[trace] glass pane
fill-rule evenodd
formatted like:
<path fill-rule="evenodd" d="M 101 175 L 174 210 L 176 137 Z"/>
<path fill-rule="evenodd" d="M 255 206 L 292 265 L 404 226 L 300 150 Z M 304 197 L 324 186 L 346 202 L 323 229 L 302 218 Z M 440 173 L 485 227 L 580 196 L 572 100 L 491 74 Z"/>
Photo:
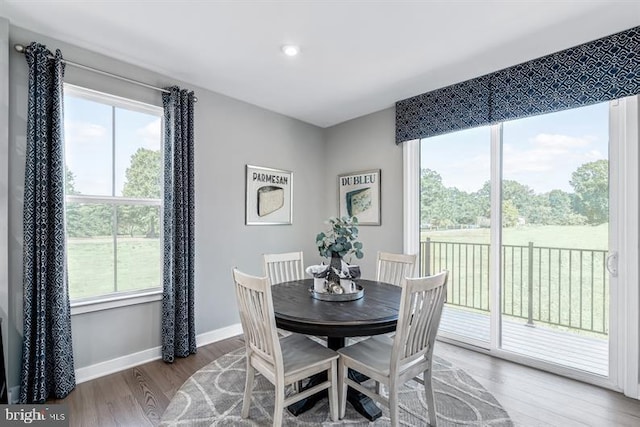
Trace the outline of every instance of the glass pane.
<path fill-rule="evenodd" d="M 481 127 L 434 137 L 422 140 L 421 149 L 421 275 L 432 274 L 442 270 L 449 270 L 447 301 L 443 314 L 440 330 L 484 342 L 489 342 L 489 261 L 490 225 L 490 127 Z"/>
<path fill-rule="evenodd" d="M 67 172 L 67 188 L 68 194 L 76 194 L 106 196 L 112 196 L 112 107 L 105 104 L 77 97 L 66 95 L 64 101 L 65 157 Z"/>
<path fill-rule="evenodd" d="M 120 206 L 117 208 L 118 214 L 117 261 L 117 287 L 119 292 L 145 289 L 162 286 L 161 273 L 162 273 L 160 235 L 160 206 Z"/>
<path fill-rule="evenodd" d="M 116 157 L 115 161 L 116 195 L 120 196 L 140 198 L 160 198 L 161 184 L 161 119 L 157 116 L 116 107 Z"/>
<path fill-rule="evenodd" d="M 503 349 L 604 375 L 608 374 L 608 275 L 605 264 L 608 251 L 609 203 L 609 169 L 608 152 L 609 134 L 608 103 L 506 122 L 503 127 L 503 218 L 502 277 Z"/>
<path fill-rule="evenodd" d="M 113 223 L 114 207 L 101 204 L 86 204 L 69 202 L 66 207 L 67 223 L 67 254 L 70 295 L 71 300 L 102 295 L 114 291 L 114 252 Z"/>

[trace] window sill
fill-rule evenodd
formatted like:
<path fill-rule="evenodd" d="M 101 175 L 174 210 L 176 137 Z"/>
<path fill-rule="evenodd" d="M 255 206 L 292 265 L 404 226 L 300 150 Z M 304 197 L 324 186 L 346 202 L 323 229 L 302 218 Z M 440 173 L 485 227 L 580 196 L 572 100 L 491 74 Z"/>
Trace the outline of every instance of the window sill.
<path fill-rule="evenodd" d="M 105 310 L 134 305 L 158 301 L 162 301 L 162 290 L 156 290 L 133 294 L 125 295 L 120 295 L 98 300 L 73 302 L 71 304 L 71 316 L 75 315 Z"/>

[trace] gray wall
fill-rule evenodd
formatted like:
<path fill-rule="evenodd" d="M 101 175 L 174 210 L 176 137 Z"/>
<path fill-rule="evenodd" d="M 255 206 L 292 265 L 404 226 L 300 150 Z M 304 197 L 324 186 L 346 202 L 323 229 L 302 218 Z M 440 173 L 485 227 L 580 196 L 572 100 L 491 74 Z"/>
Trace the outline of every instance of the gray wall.
<path fill-rule="evenodd" d="M 325 195 L 326 205 L 329 209 L 325 211 L 326 216 L 334 216 L 338 213 L 337 186 L 337 174 L 373 169 L 381 169 L 381 226 L 361 226 L 358 232 L 363 245 L 364 258 L 358 261 L 364 278 L 375 279 L 377 251 L 403 253 L 403 199 L 402 146 L 395 146 L 395 109 L 391 108 L 346 122 L 325 130 L 326 151 L 325 158 Z"/>
<path fill-rule="evenodd" d="M 231 268 L 235 265 L 251 274 L 262 273 L 261 253 L 302 250 L 309 261 L 316 257 L 314 238 L 324 219 L 324 199 L 315 195 L 323 195 L 326 172 L 317 160 L 325 155 L 322 129 L 107 57 L 10 25 L 9 110 L 9 275 L 10 312 L 8 354 L 9 386 L 19 384 L 22 318 L 22 206 L 26 120 L 27 69 L 25 59 L 12 48 L 14 43 L 26 44 L 36 40 L 52 50 L 60 48 L 67 59 L 161 87 L 175 84 L 195 90 L 198 100 L 195 110 L 196 226 L 196 326 L 198 334 L 218 329 L 239 322 L 231 278 Z M 73 316 L 72 324 L 76 369 L 155 347 L 160 345 L 160 302 L 149 303 Z M 293 226 L 244 226 L 244 176 L 246 163 L 293 171 Z M 66 68 L 65 82 L 161 106 L 160 93 L 72 67 Z M 0 52 L 5 48 L 0 25 Z"/>

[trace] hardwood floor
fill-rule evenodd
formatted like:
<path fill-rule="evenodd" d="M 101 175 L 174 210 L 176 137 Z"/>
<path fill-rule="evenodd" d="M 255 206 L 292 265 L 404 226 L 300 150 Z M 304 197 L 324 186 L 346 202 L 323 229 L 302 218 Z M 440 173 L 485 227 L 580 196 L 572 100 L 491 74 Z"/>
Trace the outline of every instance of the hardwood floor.
<path fill-rule="evenodd" d="M 615 392 L 561 377 L 444 343 L 437 342 L 435 353 L 463 369 L 490 391 L 509 413 L 517 426 L 640 426 L 640 402 Z M 157 425 L 170 400 L 186 379 L 199 369 L 220 356 L 244 345 L 241 337 L 235 337 L 199 348 L 197 354 L 184 359 L 178 359 L 172 364 L 156 361 L 81 384 L 66 399 L 50 403 L 68 403 L 71 413 L 71 426 L 129 426 L 136 427 Z"/>
<path fill-rule="evenodd" d="M 193 373 L 224 354 L 244 346 L 244 340 L 239 336 L 198 348 L 197 354 L 184 358 L 177 358 L 172 365 L 158 360 L 80 384 L 64 400 L 51 400 L 51 403 L 66 403 L 69 407 L 71 426 L 96 427 L 125 426 L 130 427 L 157 426 L 165 409 L 176 392 Z"/>
<path fill-rule="evenodd" d="M 436 354 L 448 360 L 456 366 L 463 369 L 492 393 L 508 412 L 516 425 L 523 426 L 600 426 L 605 427 L 640 426 L 640 401 L 625 397 L 623 394 L 528 367 L 448 344 L 438 342 L 435 349 Z"/>

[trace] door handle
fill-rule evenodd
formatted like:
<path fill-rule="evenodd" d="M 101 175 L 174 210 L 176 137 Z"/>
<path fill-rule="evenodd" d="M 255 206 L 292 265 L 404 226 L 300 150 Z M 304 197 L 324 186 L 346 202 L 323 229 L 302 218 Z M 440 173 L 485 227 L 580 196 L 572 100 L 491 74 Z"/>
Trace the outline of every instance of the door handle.
<path fill-rule="evenodd" d="M 617 252 L 612 252 L 607 256 L 606 261 L 606 267 L 608 271 L 613 277 L 617 277 L 618 273 L 618 256 Z"/>

